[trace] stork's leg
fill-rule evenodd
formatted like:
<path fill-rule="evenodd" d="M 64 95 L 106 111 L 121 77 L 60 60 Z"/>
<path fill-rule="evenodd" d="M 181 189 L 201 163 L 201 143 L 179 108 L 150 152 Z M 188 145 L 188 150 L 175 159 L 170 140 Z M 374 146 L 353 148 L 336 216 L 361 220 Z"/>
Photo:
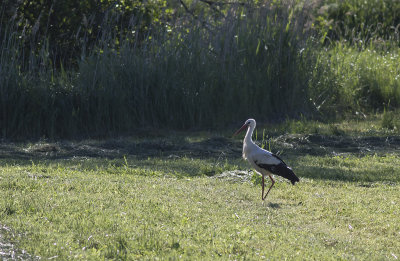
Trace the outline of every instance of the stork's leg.
<path fill-rule="evenodd" d="M 264 193 L 265 183 L 264 179 L 264 175 L 262 175 L 262 200 L 264 200 L 264 195 L 263 197 Z"/>
<path fill-rule="evenodd" d="M 269 175 L 269 179 L 270 178 L 272 183 L 271 186 L 270 186 L 268 191 L 267 192 L 265 196 L 263 196 L 262 200 L 265 200 L 266 197 L 270 191 L 273 186 L 275 182 L 271 175 Z"/>

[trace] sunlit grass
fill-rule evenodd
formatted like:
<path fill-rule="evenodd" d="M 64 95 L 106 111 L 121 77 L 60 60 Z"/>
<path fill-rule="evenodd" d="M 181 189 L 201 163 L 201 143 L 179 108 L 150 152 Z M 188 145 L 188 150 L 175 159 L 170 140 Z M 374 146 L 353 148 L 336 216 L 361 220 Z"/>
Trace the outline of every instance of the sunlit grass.
<path fill-rule="evenodd" d="M 226 259 L 296 258 L 303 259 L 385 259 L 400 255 L 398 238 L 400 231 L 399 212 L 398 208 L 400 172 L 398 155 L 356 157 L 308 156 L 291 156 L 287 159 L 302 181 L 294 186 L 280 178 L 263 205 L 260 198 L 261 188 L 251 182 L 213 177 L 208 177 L 207 171 L 216 165 L 215 159 L 167 158 L 151 157 L 147 159 L 128 157 L 110 160 L 93 158 L 49 161 L 23 161 L 16 164 L 3 161 L 0 168 L 0 211 L 1 224 L 11 228 L 13 233 L 6 236 L 17 243 L 19 248 L 41 257 L 89 259 L 109 258 L 114 259 L 147 259 L 162 258 L 211 259 L 219 257 Z M 222 166 L 215 174 L 225 170 L 240 169 L 250 169 L 240 158 L 232 161 L 221 161 Z"/>
<path fill-rule="evenodd" d="M 359 182 L 387 182 L 391 183 L 400 181 L 400 158 L 396 155 L 389 155 L 391 154 L 379 156 L 375 155 L 359 156 L 347 155 L 349 156 L 334 156 L 328 155 L 319 157 L 309 156 L 299 157 L 295 162 L 299 170 L 303 172 L 303 176 L 315 179 L 332 180 Z"/>
<path fill-rule="evenodd" d="M 312 101 L 316 109 L 326 116 L 333 115 L 340 115 L 347 112 L 352 111 L 353 113 L 371 109 L 383 111 L 383 108 L 388 107 L 398 108 L 400 101 L 400 61 L 399 48 L 393 48 L 387 51 L 381 51 L 373 45 L 366 46 L 362 44 L 359 46 L 351 46 L 345 43 L 335 43 L 328 49 L 322 49 L 319 54 L 318 61 L 314 69 L 310 91 Z"/>

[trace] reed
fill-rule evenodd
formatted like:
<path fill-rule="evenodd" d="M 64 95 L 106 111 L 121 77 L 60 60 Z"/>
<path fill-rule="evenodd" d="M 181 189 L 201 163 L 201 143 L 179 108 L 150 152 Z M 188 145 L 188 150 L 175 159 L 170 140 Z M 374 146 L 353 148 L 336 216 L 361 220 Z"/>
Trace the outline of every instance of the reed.
<path fill-rule="evenodd" d="M 400 106 L 399 71 L 399 49 L 396 44 L 397 31 L 390 37 L 380 39 L 377 35 L 365 42 L 360 39 L 333 41 L 329 44 L 319 41 L 327 33 L 324 27 L 310 26 L 315 5 L 306 5 L 304 1 L 234 4 L 225 7 L 219 12 L 214 9 L 194 9 L 195 2 L 185 8 L 175 6 L 176 17 L 169 16 L 153 24 L 140 15 L 124 18 L 120 12 L 106 11 L 101 19 L 96 13 L 96 24 L 86 24 L 85 30 L 96 27 L 97 36 L 81 34 L 82 28 L 77 28 L 77 41 L 73 43 L 68 38 L 67 43 L 74 45 L 74 51 L 55 48 L 49 35 L 31 35 L 25 38 L 17 25 L 0 18 L 0 126 L 2 138 L 12 139 L 25 138 L 79 138 L 127 135 L 140 128 L 185 129 L 189 130 L 219 128 L 253 117 L 261 121 L 283 121 L 289 118 L 300 118 L 333 119 L 355 111 L 374 112 L 387 106 L 389 110 Z M 350 31 L 352 23 L 344 20 Z M 36 32 L 47 32 L 40 28 Z"/>
<path fill-rule="evenodd" d="M 306 88 L 307 78 L 307 57 L 302 55 L 303 49 L 311 47 L 306 45 L 307 36 L 304 29 L 305 20 L 300 11 L 294 16 L 294 9 L 277 6 L 267 6 L 255 8 L 236 6 L 231 8 L 225 17 L 217 22 L 207 20 L 206 16 L 197 18 L 214 26 L 205 28 L 204 23 L 197 24 L 182 22 L 171 31 L 152 27 L 146 38 L 139 42 L 132 38 L 120 39 L 117 46 L 111 30 L 103 32 L 96 46 L 77 61 L 77 67 L 65 70 L 48 57 L 48 49 L 45 45 L 36 53 L 18 46 L 18 41 L 9 30 L 1 44 L 1 50 L 14 50 L 3 55 L 0 62 L 13 72 L 3 72 L 0 80 L 4 82 L 1 103 L 3 113 L 1 124 L 4 138 L 31 137 L 94 137 L 126 134 L 137 128 L 155 127 L 181 129 L 216 128 L 252 116 L 262 120 L 280 118 L 307 110 Z M 21 66 L 26 60 L 27 55 L 20 55 L 25 51 L 30 53 L 26 66 Z"/>
<path fill-rule="evenodd" d="M 392 110 L 400 105 L 400 56 L 399 49 L 383 52 L 375 49 L 374 46 L 365 46 L 361 49 L 345 44 L 339 43 L 326 52 L 320 52 L 318 60 L 315 66 L 311 83 L 310 94 L 317 109 L 325 115 L 339 114 L 345 112 L 351 112 L 362 111 L 371 112 L 376 111 L 383 112 L 384 108 Z"/>

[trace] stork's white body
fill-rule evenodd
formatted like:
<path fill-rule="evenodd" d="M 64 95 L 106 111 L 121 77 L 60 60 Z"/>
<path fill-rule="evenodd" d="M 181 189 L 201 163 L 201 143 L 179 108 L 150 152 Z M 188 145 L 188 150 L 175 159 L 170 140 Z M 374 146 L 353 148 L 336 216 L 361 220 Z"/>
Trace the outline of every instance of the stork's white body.
<path fill-rule="evenodd" d="M 251 138 L 253 130 L 249 127 L 247 132 L 245 138 L 243 142 L 243 151 L 242 155 L 244 159 L 248 161 L 252 167 L 256 170 L 257 173 L 264 176 L 267 175 L 272 174 L 271 172 L 265 169 L 256 164 L 278 165 L 282 161 L 274 157 L 272 153 L 266 150 L 261 148 L 254 143 Z"/>
<path fill-rule="evenodd" d="M 256 171 L 256 172 L 262 176 L 262 199 L 264 200 L 268 194 L 275 182 L 271 175 L 271 174 L 275 174 L 281 176 L 290 180 L 293 185 L 300 180 L 298 178 L 294 173 L 290 167 L 288 167 L 284 161 L 274 154 L 266 150 L 261 148 L 255 144 L 252 140 L 252 135 L 256 125 L 255 119 L 248 119 L 245 123 L 235 134 L 235 135 L 247 128 L 247 131 L 243 143 L 243 158 L 247 160 L 250 164 Z M 272 184 L 269 189 L 265 196 L 263 196 L 264 192 L 264 177 L 268 175 L 271 180 Z"/>

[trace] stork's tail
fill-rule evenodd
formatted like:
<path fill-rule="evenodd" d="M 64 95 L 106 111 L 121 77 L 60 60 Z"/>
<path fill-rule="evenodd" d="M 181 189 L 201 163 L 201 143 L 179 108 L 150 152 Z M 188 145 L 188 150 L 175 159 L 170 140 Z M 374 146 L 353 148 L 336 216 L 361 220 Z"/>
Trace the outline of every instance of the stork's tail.
<path fill-rule="evenodd" d="M 299 178 L 298 178 L 290 167 L 286 166 L 283 169 L 282 167 L 282 172 L 285 172 L 281 174 L 284 174 L 282 175 L 278 173 L 277 174 L 282 176 L 290 180 L 293 186 L 297 182 L 299 182 Z"/>
<path fill-rule="evenodd" d="M 293 186 L 294 185 L 295 185 L 296 182 L 299 182 L 299 178 L 295 175 L 293 171 L 292 170 L 292 174 L 293 174 L 291 179 L 290 180 Z"/>

